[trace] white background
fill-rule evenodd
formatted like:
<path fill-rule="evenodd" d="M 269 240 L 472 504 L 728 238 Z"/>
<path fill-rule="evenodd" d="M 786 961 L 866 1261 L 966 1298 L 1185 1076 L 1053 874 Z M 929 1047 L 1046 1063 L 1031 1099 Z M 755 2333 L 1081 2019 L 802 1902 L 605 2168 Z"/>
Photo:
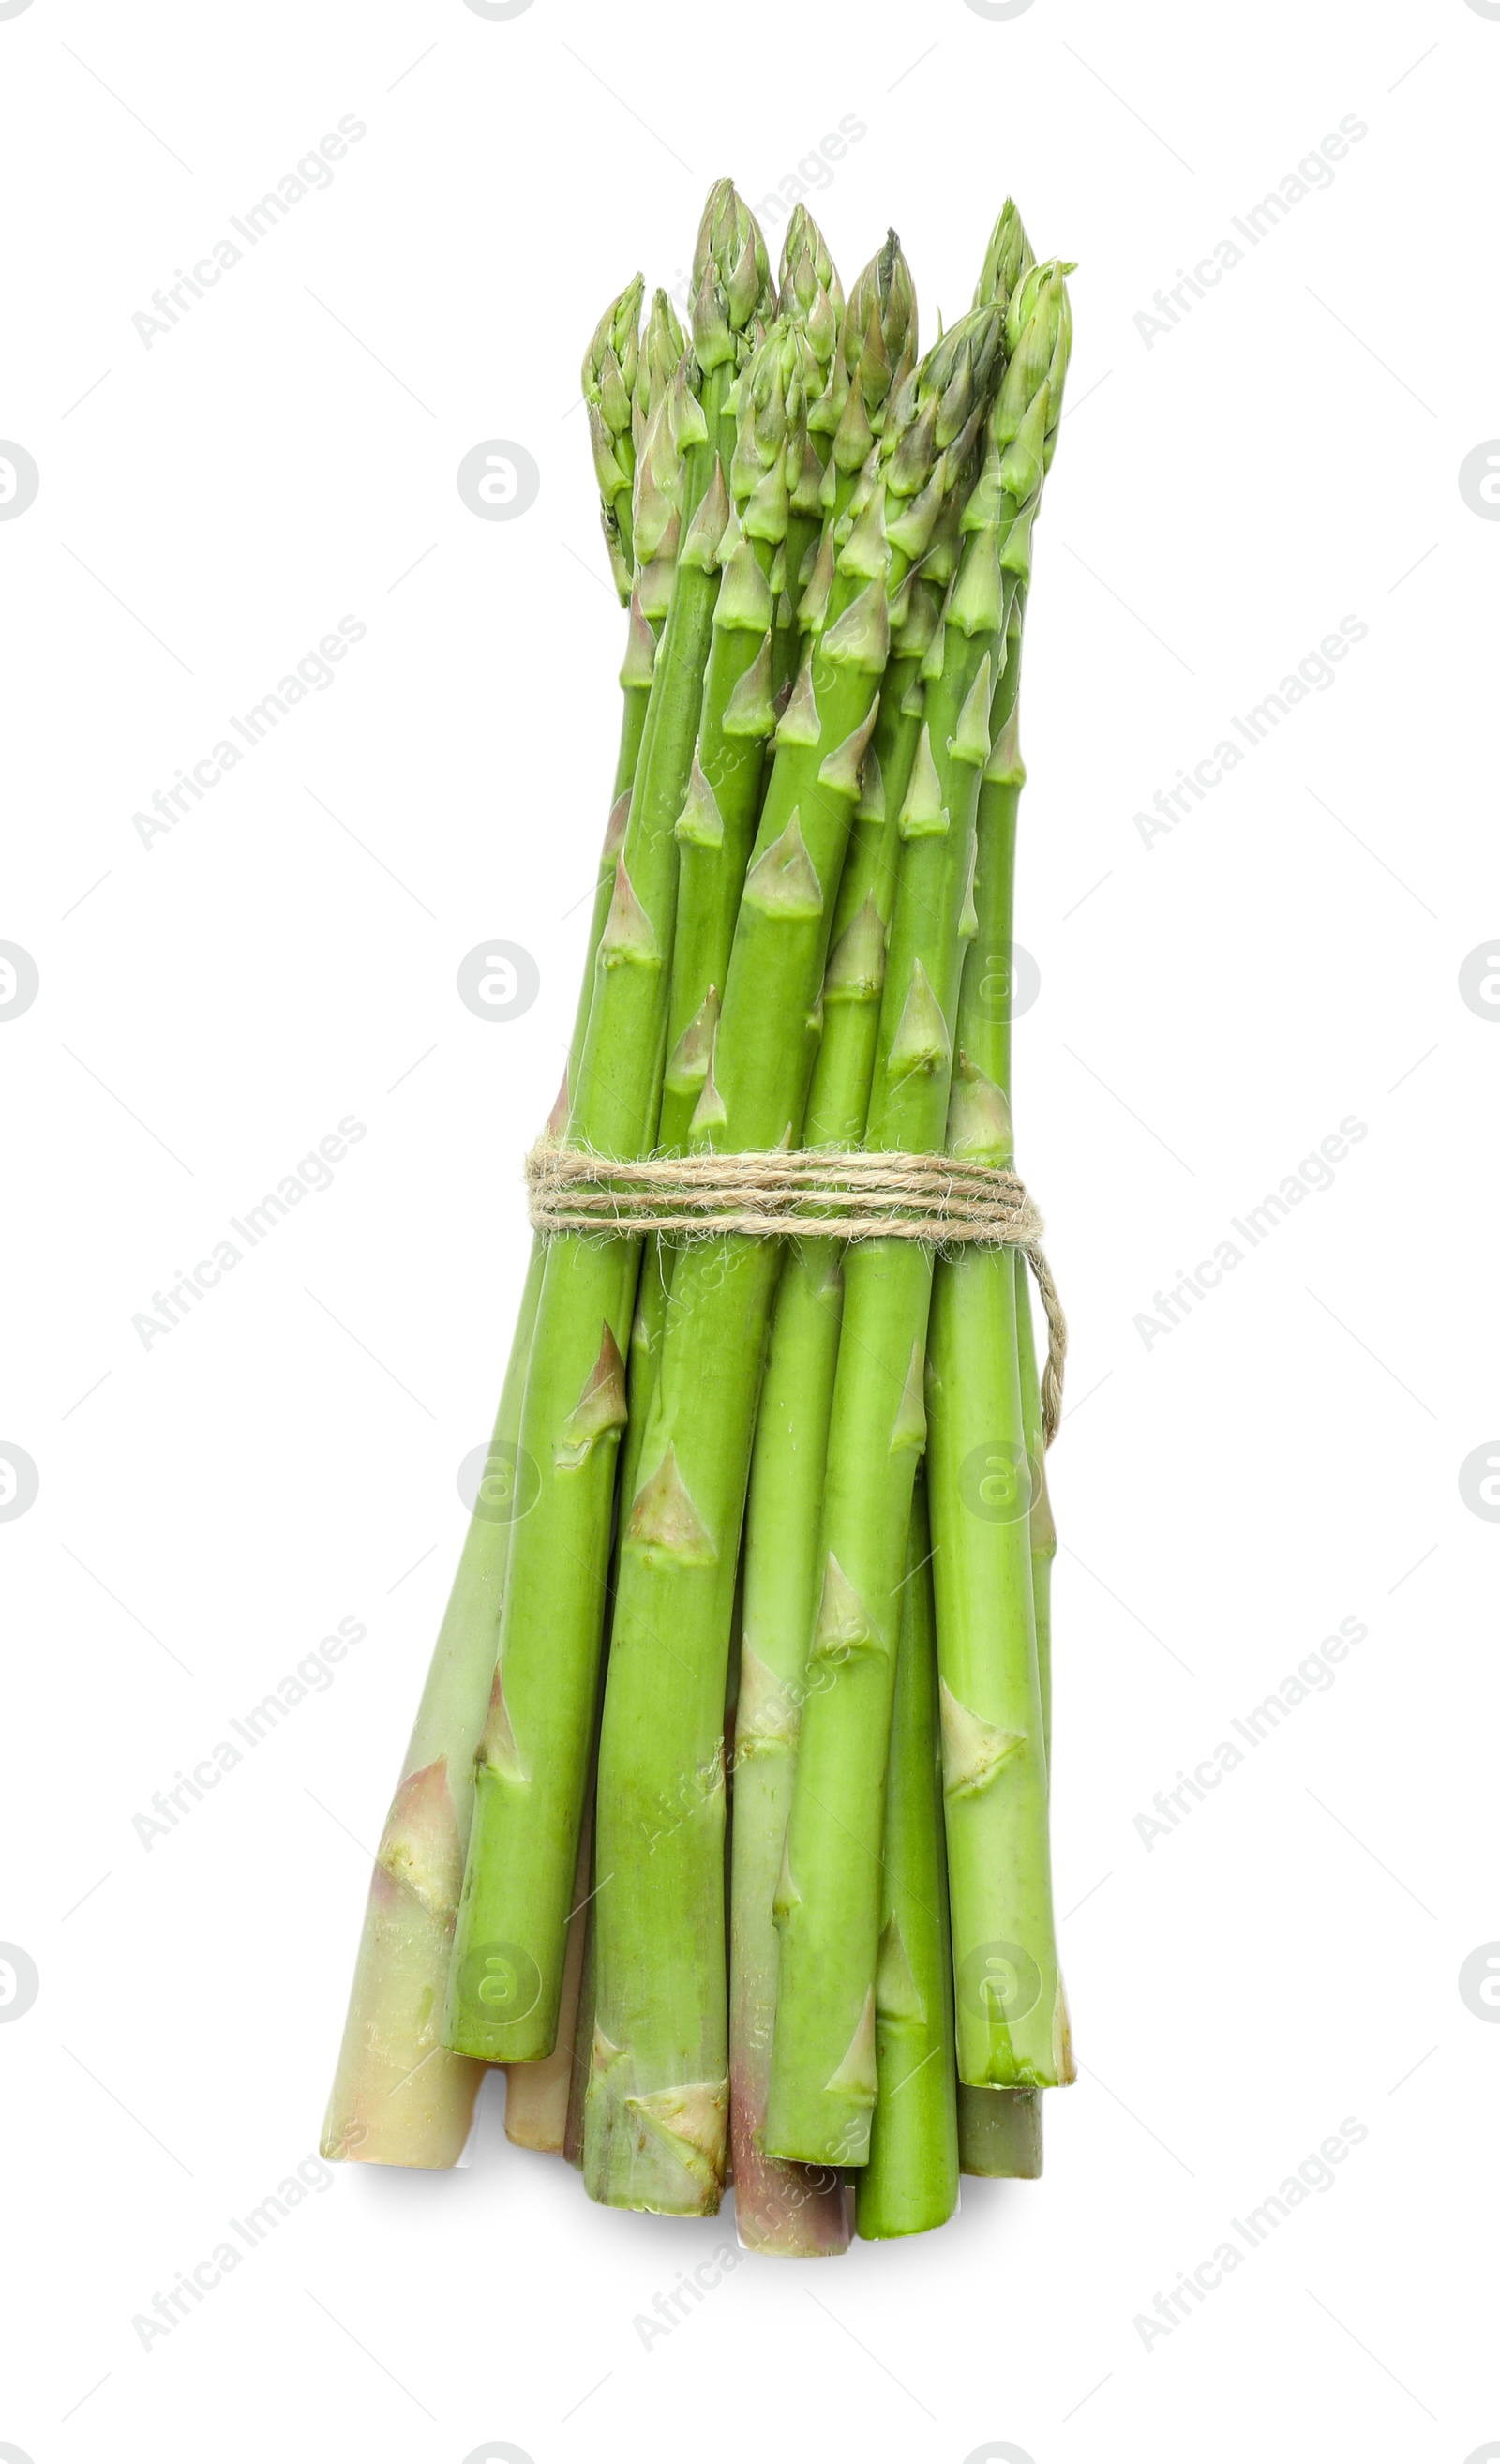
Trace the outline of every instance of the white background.
<path fill-rule="evenodd" d="M 629 10 L 553 0 L 495 23 L 456 0 L 266 0 L 252 11 L 34 0 L 0 22 L 1 431 L 36 459 L 37 501 L 0 531 L 8 847 L 0 933 L 36 959 L 39 998 L 3 1029 L 8 1319 L 1 1435 L 39 1465 L 38 1501 L 0 1529 L 8 1651 L 2 1935 L 37 1963 L 35 2007 L 4 2028 L 8 2457 L 351 2455 L 449 2464 L 517 2448 L 540 2464 L 618 2455 L 1261 2459 L 1268 2451 L 1445 2464 L 1500 2453 L 1491 2255 L 1497 2033 L 1460 1999 L 1460 1963 L 1500 1932 L 1493 1841 L 1495 1527 L 1464 1506 L 1458 1466 L 1494 1435 L 1494 1023 L 1460 1000 L 1459 965 L 1498 921 L 1491 688 L 1500 532 L 1461 499 L 1459 464 L 1498 430 L 1492 189 L 1500 22 L 1465 0 L 1273 0 L 1252 11 L 1043 0 L 998 23 L 965 5 Z M 1055 1863 L 1082 2078 L 1048 2102 L 1042 2184 L 971 2185 L 950 2230 L 813 2270 L 747 2259 L 649 2350 L 632 2321 L 734 2230 L 597 2211 L 562 2167 L 505 2145 L 497 2092 L 457 2176 L 343 2171 L 148 2352 L 130 2321 L 315 2148 L 375 1839 L 461 1536 L 456 1464 L 488 1432 L 525 1253 L 518 1165 L 559 1077 L 611 765 L 621 622 L 605 572 L 575 371 L 597 313 L 635 268 L 676 281 L 710 178 L 729 170 L 757 204 L 848 114 L 867 127 L 812 201 L 849 282 L 894 220 L 919 282 L 924 340 L 963 306 L 1007 187 L 1040 249 L 1077 257 L 1071 407 L 1040 528 L 1027 663 L 1021 932 L 1044 986 L 1017 1039 L 1022 1149 L 1075 1335 L 1057 1499 Z M 335 676 L 149 851 L 130 821 L 347 613 L 368 628 Z M 336 1677 L 149 1852 L 131 1821 L 345 1616 L 369 1629 Z M 144 1350 L 131 1317 L 351 1112 L 368 1134 L 187 1322 Z M 1134 1821 L 1346 1617 L 1369 1627 L 1337 1676 L 1149 1852 Z M 148 350 L 130 320 L 347 114 L 368 130 L 317 192 Z M 1350 1113 L 1369 1135 L 1183 1324 L 1147 1347 L 1133 1320 Z M 1348 615 L 1368 636 L 1191 817 L 1147 847 L 1134 820 Z M 1133 2321 L 1349 2116 L 1369 2135 L 1245 2265 L 1149 2350 Z M 1133 320 L 1349 114 L 1369 132 L 1268 238 L 1151 348 Z M 482 1025 L 456 1000 L 457 962 L 486 935 L 534 952 L 543 989 L 523 1020 Z M 492 436 L 525 444 L 542 484 L 523 519 L 478 521 L 454 489 L 460 455 Z"/>

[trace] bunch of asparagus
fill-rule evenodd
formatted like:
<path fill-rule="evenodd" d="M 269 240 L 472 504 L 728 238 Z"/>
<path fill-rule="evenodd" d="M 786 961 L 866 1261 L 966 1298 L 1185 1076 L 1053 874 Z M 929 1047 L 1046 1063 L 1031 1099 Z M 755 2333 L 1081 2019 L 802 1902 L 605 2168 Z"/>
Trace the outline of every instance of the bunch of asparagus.
<path fill-rule="evenodd" d="M 1041 2170 L 1040 2092 L 1073 2076 L 1052 1918 L 1048 1836 L 1050 1521 L 1026 1259 L 1013 1247 L 825 1237 L 803 1226 L 795 1240 L 560 1232 L 535 1244 L 481 1488 L 377 1859 L 322 2148 L 328 2157 L 444 2167 L 460 2156 L 485 2064 L 505 2064 L 511 2139 L 571 2156 L 596 2201 L 676 2214 L 713 2213 L 732 2178 L 740 2239 L 757 2250 L 812 2255 L 942 2224 L 967 2172 L 1031 2177 Z M 972 307 L 918 358 L 916 294 L 893 232 L 846 297 L 819 229 L 796 207 L 774 285 L 761 231 L 729 182 L 711 191 L 694 254 L 691 332 L 637 277 L 605 312 L 583 366 L 606 542 L 627 621 L 618 763 L 567 1072 L 546 1136 L 609 1159 L 858 1148 L 1010 1167 L 1010 972 L 1021 660 L 1034 518 L 1055 444 L 1071 333 L 1065 263 L 1037 261 L 1008 201 L 992 232 Z"/>

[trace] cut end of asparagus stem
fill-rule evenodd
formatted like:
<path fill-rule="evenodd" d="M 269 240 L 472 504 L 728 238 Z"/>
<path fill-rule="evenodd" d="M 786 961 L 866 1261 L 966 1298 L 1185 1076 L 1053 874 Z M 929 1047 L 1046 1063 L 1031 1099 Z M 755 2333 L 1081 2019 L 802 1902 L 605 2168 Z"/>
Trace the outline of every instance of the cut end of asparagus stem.
<path fill-rule="evenodd" d="M 959 2123 L 960 2165 L 963 2173 L 983 2178 L 1040 2179 L 1043 2172 L 1043 2097 L 1036 2089 L 988 2089 L 960 2085 L 959 2091 Z"/>
<path fill-rule="evenodd" d="M 393 1803 L 371 1882 L 350 2009 L 320 2144 L 325 2158 L 425 2168 L 449 2168 L 458 2161 L 469 2134 L 484 2065 L 452 2054 L 439 2041 L 443 1993 L 451 1947 L 460 1850 L 442 1759 L 404 1780 Z"/>
<path fill-rule="evenodd" d="M 585 2183 L 590 2197 L 603 2204 L 656 2213 L 692 2216 L 717 2213 L 722 2190 L 728 2092 L 727 2079 L 698 2081 L 630 2094 L 619 2094 L 608 2077 L 621 2055 L 596 2025 L 588 2102 L 597 2109 L 594 2123 L 585 2123 Z"/>
<path fill-rule="evenodd" d="M 734 2131 L 734 2191 L 738 2237 L 741 2246 L 759 2255 L 796 2257 L 816 2257 L 844 2255 L 850 2241 L 848 2196 L 842 2175 L 833 2168 L 789 2164 L 766 2157 L 748 2133 Z"/>
<path fill-rule="evenodd" d="M 766 2255 L 799 2256 L 839 2255 L 849 2241 L 848 2204 L 837 2170 L 784 2162 L 766 2154 L 763 2132 L 777 1957 L 773 1903 L 781 1859 L 797 1722 L 797 1688 L 781 1683 L 745 1639 L 742 1649 L 736 1727 L 732 1882 L 731 2126 L 737 2227 L 742 2246 Z M 811 1311 L 836 1309 L 836 1286 L 828 1285 L 826 1265 L 799 1257 L 795 1269 Z M 762 1486 L 760 1503 L 767 1512 L 767 1488 Z M 807 1333 L 805 1314 L 797 1331 Z"/>

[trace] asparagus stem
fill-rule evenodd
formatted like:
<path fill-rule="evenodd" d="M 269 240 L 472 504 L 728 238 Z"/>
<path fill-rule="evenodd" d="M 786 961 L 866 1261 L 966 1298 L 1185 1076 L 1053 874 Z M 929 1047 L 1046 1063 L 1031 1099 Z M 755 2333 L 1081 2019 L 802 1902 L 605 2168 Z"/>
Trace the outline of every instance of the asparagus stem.
<path fill-rule="evenodd" d="M 1031 1479 L 1030 1562 L 1045 1759 L 1050 1784 L 1050 1677 L 1049 1576 L 1055 1538 L 1047 1493 L 1038 1370 L 1031 1309 L 1029 1271 L 1025 1257 L 1017 1251 L 1011 1263 L 1015 1280 L 1023 1428 Z M 963 2172 L 993 2178 L 1041 2179 L 1043 2168 L 1043 2097 L 1039 2090 L 982 2088 L 960 2083 L 959 2094 L 960 2160 Z M 981 791 L 980 830 L 986 832 L 986 800 L 994 799 L 997 836 L 1009 818 L 1013 837 L 1015 793 L 1010 783 L 986 781 Z M 1005 1045 L 994 1083 L 1010 1089 L 1009 1057 L 1010 1002 L 1003 1002 Z"/>
<path fill-rule="evenodd" d="M 806 1602 L 812 1588 L 811 1552 L 797 1546 L 806 1523 L 805 1494 L 816 1482 L 826 1438 L 842 1302 L 842 1276 L 835 1243 L 810 1241 L 794 1245 L 783 1268 L 754 1442 L 746 1545 L 746 1607 L 734 1757 L 730 1991 L 731 2111 L 738 2229 L 751 2249 L 800 2255 L 849 2238 L 836 2174 L 819 2196 L 806 2190 L 812 2172 L 764 2156 L 762 2134 L 774 2017 L 778 1949 L 773 1912 L 789 1807 L 804 1682 Z"/>
<path fill-rule="evenodd" d="M 1023 1425 L 1031 1478 L 1029 1527 L 1036 1646 L 1045 1751 L 1049 1785 L 1051 1707 L 1049 1603 L 1051 1560 L 1056 1545 L 1047 1487 L 1038 1372 L 1027 1264 L 1019 1252 L 1014 1257 Z M 1033 2089 L 988 2089 L 960 2085 L 960 2159 L 965 2171 L 993 2177 L 1040 2178 L 1043 2167 L 1041 2092 Z M 1013 211 L 1008 203 L 992 243 L 981 287 L 991 296 L 1008 297 L 1031 264 L 1029 248 L 1013 248 L 1014 231 L 1008 239 L 1004 226 Z M 984 829 L 986 799 L 997 799 L 996 824 L 1003 828 L 1008 813 L 1013 831 L 1014 797 L 1009 781 L 982 787 L 981 828 Z M 997 1043 L 995 1083 L 1010 1091 L 1010 1004 L 1006 999 L 996 1023 L 1004 1027 L 1004 1044 Z M 1061 406 L 1049 409 L 1050 429 Z"/>
<path fill-rule="evenodd" d="M 624 1369 L 639 1260 L 640 1241 L 560 1236 L 548 1247 L 519 1439 L 539 1497 L 517 1531 L 502 1618 L 491 1709 L 479 1746 L 474 1819 L 453 1950 L 444 2035 L 453 2049 L 490 2059 L 537 2059 L 553 2049 L 598 1683 L 619 1431 L 627 1416 Z M 764 248 L 753 220 L 725 183 L 712 194 L 705 221 L 730 236 L 710 241 L 695 312 L 695 353 L 685 358 L 640 457 L 636 501 L 636 555 L 649 557 L 672 526 L 649 495 L 669 407 L 676 445 L 685 451 L 681 538 L 609 918 L 602 939 L 585 1045 L 567 1127 L 572 1143 L 629 1159 L 651 1152 L 658 1123 L 677 885 L 675 825 L 687 795 L 719 578 L 717 554 L 730 514 L 718 448 L 737 341 L 764 296 Z"/>
<path fill-rule="evenodd" d="M 1051 1575 L 1057 1542 L 1047 1476 L 1038 1367 L 1028 1270 L 1025 1257 L 1018 1252 L 1014 1260 L 1023 1422 L 1031 1486 L 1028 1533 L 1039 1682 L 1046 1762 L 1049 1781 L 1051 1766 Z"/>
<path fill-rule="evenodd" d="M 569 1051 L 567 1088 L 577 1088 L 594 987 L 595 957 L 607 923 L 649 707 L 661 614 L 648 619 L 640 587 L 630 586 L 636 532 L 630 494 L 640 450 L 660 412 L 682 355 L 682 335 L 664 292 L 655 294 L 644 341 L 637 348 L 621 325 L 622 311 L 633 297 L 639 307 L 640 276 L 606 313 L 585 361 L 584 379 L 601 492 L 602 525 L 622 596 L 631 610 L 626 654 L 620 676 L 624 704 L 614 788 L 597 883 L 588 947 Z M 651 594 L 670 587 L 681 518 L 652 533 Z"/>
<path fill-rule="evenodd" d="M 470 1526 L 372 1879 L 342 2047 L 323 2131 L 324 2154 L 419 2167 L 447 2167 L 457 2161 L 470 2129 L 482 2066 L 446 2051 L 438 2040 L 459 1879 L 470 1829 L 474 1751 L 486 1718 L 515 1511 L 524 1509 L 518 1440 L 522 1399 L 542 1278 L 543 1253 L 534 1244 L 478 1506 Z M 612 560 L 628 552 L 632 532 L 619 500 L 636 462 L 632 429 L 660 398 L 662 317 L 656 314 L 650 363 L 643 363 L 635 338 L 642 288 L 637 278 L 605 314 L 585 364 L 604 526 Z M 631 607 L 624 667 L 621 738 L 567 1076 L 576 1082 L 591 997 L 596 952 L 607 922 L 650 692 L 654 638 L 637 601 Z M 606 471 L 595 409 L 611 445 Z"/>
<path fill-rule="evenodd" d="M 583 2167 L 584 2123 L 595 2011 L 595 1921 L 597 1867 L 591 1854 L 588 1885 L 589 1896 L 583 1910 L 583 1950 L 578 1999 L 574 2018 L 568 2093 L 562 2152 L 567 2162 L 577 2168 Z M 591 1851 L 597 1825 L 591 1815 L 589 1825 Z"/>
<path fill-rule="evenodd" d="M 1056 1544 L 1047 1489 L 1038 1373 L 1031 1309 L 1029 1271 L 1025 1257 L 1017 1251 L 1014 1261 L 1023 1427 L 1031 1477 L 1030 1566 L 1045 1756 L 1049 1793 L 1051 1707 L 1049 1603 L 1051 1561 Z M 959 2105 L 961 2169 L 976 2176 L 1038 2179 L 1043 2171 L 1043 2097 L 1037 2088 L 987 2088 L 960 2084 Z"/>
<path fill-rule="evenodd" d="M 563 2154 L 575 2058 L 576 2029 L 585 1957 L 592 1823 L 586 1807 L 575 1880 L 575 1902 L 569 1919 L 556 2041 L 552 2053 L 540 2060 L 514 2063 L 507 2067 L 505 2127 L 510 2142 L 543 2153 Z"/>
<path fill-rule="evenodd" d="M 1028 1537 L 1030 1485 L 1021 1388 L 1015 1260 L 975 1248 L 942 1263 L 934 1302 L 929 1389 L 933 1512 L 960 2077 L 972 2086 L 1034 2087 L 1066 2083 L 1072 2075 L 1066 2003 L 1057 1958 L 1051 1894 L 1047 1771 Z M 1009 1107 L 1010 994 L 1016 812 L 1025 774 L 1016 740 L 1021 613 L 1029 574 L 1029 535 L 1067 358 L 1066 293 L 1057 268 L 1028 274 L 1018 296 L 1035 302 L 1016 364 L 1031 355 L 1048 372 L 1009 438 L 1000 472 L 1015 591 L 1013 650 L 994 704 L 995 747 L 982 791 L 977 896 L 979 931 L 965 968 L 958 1023 L 961 1055 L 948 1125 L 948 1151 L 965 1158 L 1008 1167 L 1014 1158 Z"/>
<path fill-rule="evenodd" d="M 880 1950 L 875 1991 L 877 2093 L 867 2163 L 858 2173 L 856 2222 L 861 2238 L 886 2238 L 931 2230 L 948 2221 L 958 2203 L 960 2162 L 951 1951 L 944 1851 L 936 1638 L 925 1485 L 918 1477 L 914 1491 L 906 1578 L 902 1594 L 885 1815 Z"/>
<path fill-rule="evenodd" d="M 649 706 L 660 616 L 648 620 L 639 589 L 632 587 L 635 526 L 631 495 L 639 451 L 667 396 L 684 349 L 681 333 L 665 293 L 656 293 L 643 343 L 634 332 L 644 285 L 639 275 L 602 318 L 585 360 L 583 380 L 601 495 L 601 520 L 621 597 L 631 612 L 620 682 L 624 699 L 615 781 L 592 913 L 588 950 L 569 1049 L 567 1088 L 577 1088 L 594 987 L 595 957 L 607 923 Z M 665 536 L 653 539 L 653 588 L 670 587 L 679 526 L 669 522 Z"/>
<path fill-rule="evenodd" d="M 975 1254 L 945 1263 L 934 1307 L 929 1411 L 950 1872 L 960 2076 L 970 2084 L 1015 2087 L 1062 2084 L 1070 2076 L 1066 2010 L 1057 1960 L 1051 1899 L 1047 1789 L 1026 1524 L 1028 1489 L 1017 1356 L 1016 1285 L 1009 1260 Z M 954 1152 L 989 1162 L 1007 1147 L 956 1139 Z"/>
<path fill-rule="evenodd" d="M 820 1490 L 843 1305 L 840 1245 L 809 1238 L 790 1246 L 777 1288 L 748 1490 L 741 1697 L 735 1742 L 731 1927 L 731 2120 L 738 2232 L 748 2248 L 805 2255 L 847 2244 L 846 2204 L 838 2178 L 765 2156 L 763 2141 L 779 1954 L 773 1904 L 782 1863 L 817 1583 Z M 922 622 L 910 621 L 882 681 L 880 712 L 841 880 L 824 991 L 824 1026 L 805 1123 L 805 1140 L 812 1146 L 857 1145 L 868 1111 L 888 925 L 894 885 L 895 824 L 908 784 L 920 724 L 918 671 L 937 611 L 918 598 Z"/>
<path fill-rule="evenodd" d="M 1049 1600 L 1051 1562 L 1056 1544 L 1047 1490 L 1038 1371 L 1032 1321 L 1029 1270 L 1025 1257 L 1018 1251 L 1014 1257 L 1023 1428 L 1031 1478 L 1030 1567 L 1045 1756 L 1049 1793 L 1051 1708 Z M 1043 2170 L 1043 2097 L 1038 2089 L 985 2088 L 960 2084 L 959 2094 L 960 2154 L 962 2171 L 991 2177 L 1040 2178 Z M 982 789 L 982 827 L 984 799 L 991 789 Z"/>
<path fill-rule="evenodd" d="M 623 1432 L 616 1502 L 632 1497 L 638 1483 L 640 1460 L 655 1385 L 670 1300 L 669 1272 L 675 1253 L 670 1243 L 654 1234 L 645 1242 L 636 1288 L 627 1369 L 628 1421 Z M 624 1523 L 617 1514 L 615 1538 L 616 1557 L 624 1540 Z"/>
<path fill-rule="evenodd" d="M 623 1549 L 601 1752 L 600 1863 L 615 1878 L 598 1903 L 598 2013 L 585 2152 L 587 2188 L 601 2200 L 676 2212 L 713 2211 L 723 2176 L 727 2071 L 724 1969 L 722 1702 L 735 1573 L 766 1322 L 781 1261 L 771 1244 L 731 1239 L 685 1247 L 677 1260 L 657 1387 Z M 741 906 L 714 1055 L 693 1127 L 694 1144 L 734 1151 L 795 1142 L 801 1132 L 833 902 L 888 650 L 888 585 L 893 565 L 885 518 L 904 530 L 900 570 L 924 548 L 946 486 L 935 406 L 965 345 L 956 326 L 911 396 L 829 565 L 827 620 L 779 728 L 777 756 Z"/>
<path fill-rule="evenodd" d="M 778 1918 L 783 1932 L 779 1997 L 765 2139 L 770 2153 L 813 2163 L 864 2163 L 876 2087 L 874 1991 L 880 1923 L 880 1854 L 901 1587 L 915 1463 L 925 1439 L 921 1377 L 933 1260 L 918 1244 L 889 1239 L 856 1245 L 846 1262 L 844 1316 L 830 1425 L 820 1552 L 822 1583 Z M 902 840 L 867 1143 L 873 1150 L 931 1152 L 942 1139 L 964 937 L 972 932 L 970 891 L 980 773 L 989 749 L 988 717 L 1005 626 L 997 490 L 988 465 L 962 518 L 969 537 L 929 660 L 925 723 L 900 824 Z M 966 345 L 937 415 L 938 441 L 976 433 L 988 408 L 1003 320 L 986 307 L 952 330 Z"/>
<path fill-rule="evenodd" d="M 657 1142 L 663 1152 L 681 1152 L 706 1077 L 739 904 L 759 809 L 765 751 L 776 726 L 771 673 L 772 572 L 787 533 L 789 471 L 805 436 L 806 351 L 795 332 L 779 319 L 753 355 L 739 383 L 737 442 L 729 478 L 738 515 L 719 548 L 722 570 L 693 776 L 678 825 L 679 893 L 672 969 L 667 1060 Z M 629 1386 L 629 1419 L 623 1442 L 620 1494 L 633 1497 L 668 1303 L 673 1244 L 653 1236 L 643 1262 L 632 1326 Z"/>
<path fill-rule="evenodd" d="M 623 699 L 621 732 L 611 805 L 601 853 L 585 963 L 570 1043 L 565 1089 L 577 1085 L 592 1000 L 596 954 L 607 926 L 615 890 L 619 855 L 628 825 L 630 796 L 648 711 L 656 638 L 636 598 L 631 601 L 627 652 L 620 675 Z"/>

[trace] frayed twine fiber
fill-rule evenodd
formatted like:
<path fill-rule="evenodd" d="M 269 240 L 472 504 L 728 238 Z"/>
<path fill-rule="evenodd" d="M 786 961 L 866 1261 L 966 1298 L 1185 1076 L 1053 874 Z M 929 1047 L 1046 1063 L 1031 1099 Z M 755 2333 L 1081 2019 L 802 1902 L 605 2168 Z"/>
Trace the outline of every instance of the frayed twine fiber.
<path fill-rule="evenodd" d="M 1048 1327 L 1048 1353 L 1040 1384 L 1045 1442 L 1050 1446 L 1060 1419 L 1068 1326 L 1041 1244 L 1043 1220 L 1021 1180 L 1012 1172 L 953 1158 L 913 1154 L 823 1150 L 659 1157 L 625 1162 L 542 1140 L 525 1159 L 531 1223 L 543 1239 L 564 1232 L 664 1235 L 682 1242 L 737 1234 L 760 1239 L 813 1236 L 849 1242 L 890 1237 L 923 1242 L 940 1250 L 972 1243 L 1023 1249 L 1037 1283 Z"/>

